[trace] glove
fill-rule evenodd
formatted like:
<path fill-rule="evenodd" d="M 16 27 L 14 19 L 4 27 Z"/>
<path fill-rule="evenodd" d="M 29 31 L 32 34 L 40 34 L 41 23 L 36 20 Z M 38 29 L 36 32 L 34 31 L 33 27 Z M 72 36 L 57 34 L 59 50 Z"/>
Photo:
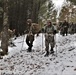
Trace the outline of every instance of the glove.
<path fill-rule="evenodd" d="M 53 34 L 56 34 L 57 32 L 58 31 L 54 30 Z"/>

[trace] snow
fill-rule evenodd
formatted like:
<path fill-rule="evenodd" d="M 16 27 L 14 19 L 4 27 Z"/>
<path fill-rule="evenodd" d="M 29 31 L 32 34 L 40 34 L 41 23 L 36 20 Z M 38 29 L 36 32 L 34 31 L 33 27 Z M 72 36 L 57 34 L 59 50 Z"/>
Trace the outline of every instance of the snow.
<path fill-rule="evenodd" d="M 35 36 L 35 40 L 33 44 L 33 51 L 29 53 L 29 51 L 28 53 L 26 49 L 29 47 L 26 45 L 25 38 L 26 40 L 26 35 L 21 36 L 19 37 L 15 40 L 12 41 L 16 44 L 16 47 L 9 47 L 9 54 L 4 56 L 3 59 L 0 59 L 0 73 L 1 73 L 0 75 L 76 75 L 76 34 L 72 35 L 64 36 L 65 37 L 61 36 L 58 32 L 58 35 L 57 33 L 55 37 L 56 41 L 56 45 L 54 49 L 55 51 L 55 55 L 56 53 L 56 49 L 57 51 L 57 57 L 55 56 L 49 55 L 49 57 L 44 57 L 45 51 L 45 44 L 44 40 L 45 42 L 44 34 L 39 34 L 38 38 L 37 36 Z"/>
<path fill-rule="evenodd" d="M 52 0 L 52 2 L 54 5 L 53 4 L 54 8 L 55 9 L 52 9 L 57 11 L 57 15 L 56 18 L 58 18 L 60 14 L 62 7 L 66 5 L 67 3 L 67 1 L 65 0 Z"/>

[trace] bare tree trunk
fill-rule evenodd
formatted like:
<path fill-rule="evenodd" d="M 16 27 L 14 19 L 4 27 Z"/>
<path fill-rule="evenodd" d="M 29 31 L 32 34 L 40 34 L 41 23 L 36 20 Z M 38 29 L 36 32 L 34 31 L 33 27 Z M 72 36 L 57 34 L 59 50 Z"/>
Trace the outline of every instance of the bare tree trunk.
<path fill-rule="evenodd" d="M 4 4 L 3 10 L 4 8 L 3 21 L 3 27 L 2 36 L 1 47 L 3 51 L 2 55 L 3 54 L 4 55 L 8 53 L 8 37 L 9 39 L 8 34 L 8 26 L 9 28 L 8 21 L 8 0 L 4 0 L 3 4 Z"/>

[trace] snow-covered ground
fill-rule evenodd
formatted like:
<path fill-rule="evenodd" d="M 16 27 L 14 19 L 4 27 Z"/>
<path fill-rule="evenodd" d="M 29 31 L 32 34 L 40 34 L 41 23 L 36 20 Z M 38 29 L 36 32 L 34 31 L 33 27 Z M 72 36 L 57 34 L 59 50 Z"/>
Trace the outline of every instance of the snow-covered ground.
<path fill-rule="evenodd" d="M 26 45 L 25 38 L 26 40 L 26 34 L 24 37 L 24 35 L 19 37 L 15 40 L 14 41 L 15 45 L 16 43 L 16 47 L 9 47 L 9 53 L 8 55 L 3 57 L 3 59 L 0 59 L 0 73 L 1 73 L 0 75 L 76 75 L 76 34 L 72 35 L 70 35 L 62 37 L 61 35 L 57 34 L 56 35 L 56 45 L 54 49 L 55 51 L 55 55 L 56 53 L 56 49 L 57 51 L 57 57 L 55 56 L 49 55 L 49 57 L 44 57 L 45 51 L 45 44 L 44 40 L 45 42 L 44 34 L 41 34 L 37 37 L 35 37 L 34 45 L 33 47 L 33 51 L 29 53 L 29 51 L 28 53 L 26 49 L 29 47 Z"/>

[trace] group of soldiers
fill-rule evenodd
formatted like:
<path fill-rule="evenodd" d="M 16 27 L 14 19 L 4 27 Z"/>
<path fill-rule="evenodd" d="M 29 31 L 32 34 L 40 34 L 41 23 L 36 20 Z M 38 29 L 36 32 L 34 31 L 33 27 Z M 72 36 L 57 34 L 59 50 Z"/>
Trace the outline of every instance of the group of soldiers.
<path fill-rule="evenodd" d="M 54 40 L 54 38 L 55 34 L 60 31 L 61 35 L 65 36 L 65 33 L 67 37 L 68 33 L 70 34 L 74 34 L 76 31 L 76 27 L 75 26 L 76 24 L 70 23 L 69 23 L 65 20 L 61 23 L 60 23 L 57 25 L 56 23 L 52 23 L 51 20 L 47 20 L 47 22 L 41 30 L 40 32 L 44 32 L 45 34 L 45 49 L 46 53 L 45 56 L 49 56 L 49 54 L 54 54 L 55 38 Z M 33 20 L 29 19 L 27 21 L 28 27 L 29 25 L 28 29 L 29 33 L 27 35 L 26 39 L 26 43 L 28 46 L 28 47 L 27 51 L 30 52 L 32 51 L 33 43 L 33 42 L 35 38 L 34 37 L 37 32 L 38 34 L 39 30 L 35 33 L 33 32 L 36 30 L 33 30 L 33 26 L 32 21 Z M 49 44 L 51 48 L 50 50 L 49 48 Z"/>
<path fill-rule="evenodd" d="M 45 50 L 46 52 L 45 56 L 48 56 L 51 52 L 51 54 L 54 53 L 54 49 L 53 49 L 55 45 L 54 36 L 56 33 L 56 28 L 53 26 L 51 21 L 49 20 L 47 20 L 47 24 L 46 25 L 43 29 L 45 34 L 45 48 L 46 46 Z M 33 20 L 29 19 L 27 21 L 29 32 L 27 35 L 26 39 L 26 43 L 28 46 L 28 47 L 27 51 L 30 52 L 32 51 L 33 44 L 35 33 L 35 32 L 38 33 L 39 31 L 40 30 L 36 31 L 32 29 L 34 29 L 33 26 L 32 21 Z M 49 50 L 49 43 L 51 47 L 50 52 Z M 36 28 L 36 30 L 37 30 L 37 29 Z M 42 32 L 42 29 L 41 30 Z"/>
<path fill-rule="evenodd" d="M 64 22 L 60 23 L 62 22 L 58 23 L 60 24 L 52 23 L 51 20 L 47 20 L 47 21 L 43 28 L 41 28 L 39 24 L 35 23 L 33 23 L 31 19 L 27 19 L 27 30 L 26 30 L 28 33 L 26 37 L 26 43 L 28 46 L 27 52 L 28 50 L 28 52 L 32 52 L 33 43 L 35 39 L 35 34 L 37 34 L 37 37 L 41 31 L 42 34 L 44 31 L 45 37 L 45 53 L 46 51 L 45 56 L 49 56 L 49 54 L 54 54 L 55 40 L 54 38 L 56 33 L 59 31 L 60 31 L 60 32 L 64 37 L 66 33 L 66 37 L 68 34 L 68 33 L 73 34 L 76 32 L 76 27 L 75 26 L 76 24 L 72 23 L 68 23 L 65 19 Z M 10 39 L 12 35 L 12 33 L 15 33 L 15 30 L 12 31 L 8 29 Z M 51 50 L 49 47 L 50 44 Z M 12 44 L 12 41 L 11 42 Z"/>
<path fill-rule="evenodd" d="M 60 22 L 59 24 L 59 28 L 62 36 L 63 35 L 64 37 L 65 33 L 67 37 L 67 34 L 72 34 L 76 33 L 76 23 L 70 22 L 72 23 L 70 23 L 65 20 L 63 21 L 65 22 Z"/>

